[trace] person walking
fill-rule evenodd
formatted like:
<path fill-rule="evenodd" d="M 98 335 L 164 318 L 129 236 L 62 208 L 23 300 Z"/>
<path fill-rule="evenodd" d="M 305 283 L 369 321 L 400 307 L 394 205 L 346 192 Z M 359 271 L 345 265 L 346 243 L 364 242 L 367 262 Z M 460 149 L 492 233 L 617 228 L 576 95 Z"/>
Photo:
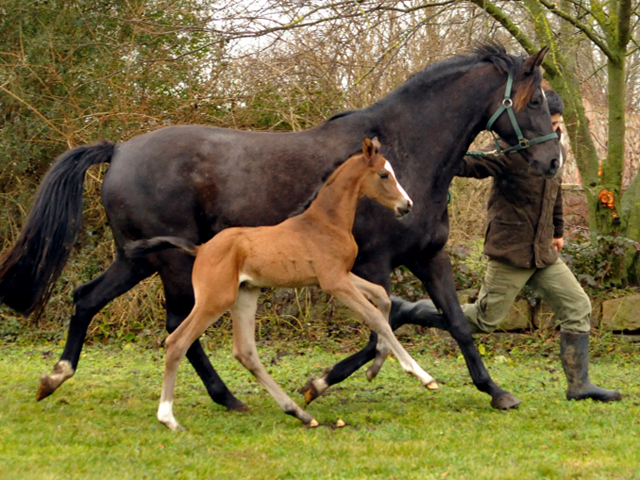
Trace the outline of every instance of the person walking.
<path fill-rule="evenodd" d="M 488 207 L 488 224 L 485 237 L 484 251 L 489 258 L 487 270 L 476 303 L 461 305 L 472 332 L 493 332 L 504 319 L 522 288 L 529 284 L 551 307 L 561 331 L 560 355 L 564 372 L 568 382 L 567 399 L 581 400 L 589 398 L 604 402 L 621 400 L 621 393 L 601 388 L 590 383 L 588 372 L 590 319 L 592 309 L 590 300 L 571 271 L 558 255 L 564 245 L 563 234 L 562 192 L 560 174 L 550 180 L 530 174 L 528 164 L 520 154 L 514 152 L 506 154 L 489 154 L 478 156 L 465 156 L 458 176 L 483 179 L 491 176 L 493 180 Z M 392 297 L 391 324 L 408 323 L 446 329 L 446 322 L 430 300 L 425 300 L 415 303 L 406 302 L 398 297 Z M 564 105 L 558 94 L 548 89 L 545 93 L 548 102 L 554 129 L 561 136 L 560 126 Z"/>

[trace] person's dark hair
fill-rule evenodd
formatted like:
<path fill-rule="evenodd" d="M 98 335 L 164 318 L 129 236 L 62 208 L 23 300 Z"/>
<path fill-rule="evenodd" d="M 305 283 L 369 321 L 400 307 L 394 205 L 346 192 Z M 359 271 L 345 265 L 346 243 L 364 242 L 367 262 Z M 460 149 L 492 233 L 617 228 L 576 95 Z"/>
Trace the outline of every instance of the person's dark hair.
<path fill-rule="evenodd" d="M 562 115 L 564 110 L 564 105 L 562 100 L 556 92 L 552 90 L 546 90 L 544 91 L 548 104 L 549 110 L 551 115 L 559 114 Z"/>

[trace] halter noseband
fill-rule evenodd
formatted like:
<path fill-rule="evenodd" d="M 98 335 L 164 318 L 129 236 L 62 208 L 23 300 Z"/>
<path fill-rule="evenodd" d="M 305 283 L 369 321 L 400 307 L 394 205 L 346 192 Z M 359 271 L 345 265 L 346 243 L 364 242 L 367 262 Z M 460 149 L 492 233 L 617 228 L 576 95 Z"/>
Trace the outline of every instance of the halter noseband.
<path fill-rule="evenodd" d="M 510 153 L 522 150 L 543 142 L 554 139 L 559 139 L 556 132 L 529 140 L 524 137 L 518 125 L 513 107 L 513 101 L 511 98 L 511 91 L 513 83 L 513 72 L 509 71 L 504 98 L 501 106 L 496 111 L 489 120 L 485 129 L 490 132 L 494 140 L 496 147 L 495 153 L 502 154 Z M 492 130 L 492 126 L 504 111 L 506 111 L 510 120 L 518 139 L 518 145 L 512 146 L 506 149 L 502 149 L 497 138 Z"/>

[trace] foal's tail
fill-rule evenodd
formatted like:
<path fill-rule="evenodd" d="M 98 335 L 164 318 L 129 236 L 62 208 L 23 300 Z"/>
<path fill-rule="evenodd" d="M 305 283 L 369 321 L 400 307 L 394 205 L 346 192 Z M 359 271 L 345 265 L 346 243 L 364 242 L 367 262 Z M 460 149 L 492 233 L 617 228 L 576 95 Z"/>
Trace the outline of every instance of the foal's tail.
<path fill-rule="evenodd" d="M 170 248 L 178 248 L 194 256 L 197 254 L 198 246 L 183 238 L 166 236 L 160 236 L 149 239 L 146 239 L 130 242 L 124 247 L 126 256 L 130 258 L 137 258 L 144 257 L 150 254 Z"/>
<path fill-rule="evenodd" d="M 58 158 L 46 175 L 38 190 L 35 203 L 15 245 L 0 260 L 0 301 L 21 313 L 27 315 L 44 306 L 50 295 L 54 285 L 68 259 L 71 250 L 77 238 L 82 219 L 82 197 L 85 172 L 90 166 L 111 161 L 114 151 L 114 144 L 107 142 L 94 145 L 77 147 L 68 151 Z"/>

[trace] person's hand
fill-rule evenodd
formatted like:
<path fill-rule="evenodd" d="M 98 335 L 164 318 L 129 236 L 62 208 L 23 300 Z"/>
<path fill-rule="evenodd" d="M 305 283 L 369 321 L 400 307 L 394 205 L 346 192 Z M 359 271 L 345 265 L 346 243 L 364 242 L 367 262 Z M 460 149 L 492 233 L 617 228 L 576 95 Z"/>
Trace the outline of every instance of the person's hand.
<path fill-rule="evenodd" d="M 555 250 L 559 253 L 563 247 L 564 243 L 564 241 L 562 237 L 558 238 L 554 238 L 552 241 L 552 245 Z"/>

